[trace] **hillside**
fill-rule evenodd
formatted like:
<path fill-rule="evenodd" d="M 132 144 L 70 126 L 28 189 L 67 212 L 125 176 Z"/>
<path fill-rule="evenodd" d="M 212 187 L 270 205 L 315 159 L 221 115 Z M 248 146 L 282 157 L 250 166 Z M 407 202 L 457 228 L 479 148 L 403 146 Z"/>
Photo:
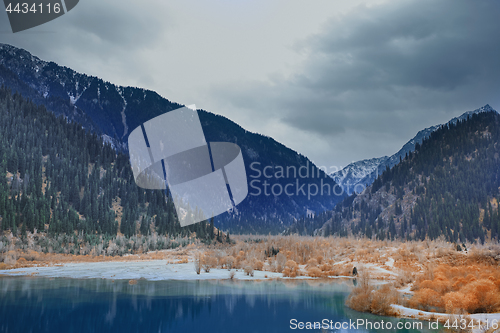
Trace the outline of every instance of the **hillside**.
<path fill-rule="evenodd" d="M 127 151 L 126 142 L 131 131 L 149 119 L 182 106 L 164 98 L 152 91 L 138 88 L 118 86 L 95 77 L 79 73 L 51 62 L 43 61 L 24 50 L 0 43 L 0 83 L 58 115 L 62 115 L 69 120 L 77 122 L 100 136 L 118 150 Z M 227 118 L 202 110 L 198 110 L 199 115 L 206 138 L 208 142 L 223 141 L 237 143 L 241 148 L 249 181 L 254 181 L 254 187 L 249 186 L 249 195 L 234 211 L 216 217 L 215 225 L 233 232 L 244 232 L 275 233 L 283 230 L 300 216 L 306 215 L 308 211 L 319 212 L 332 209 L 343 197 L 330 194 L 319 194 L 311 196 L 301 191 L 294 191 L 295 195 L 273 195 L 269 189 L 265 191 L 266 182 L 277 189 L 299 182 L 298 189 L 303 185 L 307 189 L 309 185 L 320 187 L 323 181 L 332 189 L 336 184 L 333 180 L 304 156 L 288 148 L 269 137 L 249 132 Z M 300 177 L 290 173 L 281 178 L 276 172 L 283 168 L 290 168 L 298 171 L 301 167 L 309 169 L 309 177 Z M 263 172 L 264 167 L 272 168 L 271 177 L 266 177 Z"/>
<path fill-rule="evenodd" d="M 432 126 L 419 131 L 414 137 L 404 144 L 400 150 L 391 156 L 385 156 L 377 158 L 366 159 L 352 163 L 340 170 L 330 175 L 336 182 L 344 187 L 349 195 L 353 194 L 355 187 L 359 193 L 365 187 L 372 184 L 375 179 L 386 170 L 387 167 L 391 168 L 397 164 L 410 152 L 414 152 L 416 144 L 421 144 L 423 140 L 427 138 L 444 124 Z M 495 111 L 488 104 L 476 110 L 466 112 L 461 115 L 450 120 L 448 123 L 455 124 L 460 120 L 465 120 L 474 114 L 485 112 Z M 355 186 L 361 183 L 362 186 Z"/>
<path fill-rule="evenodd" d="M 0 229 L 3 237 L 11 231 L 14 236 L 19 235 L 22 242 L 27 241 L 26 235 L 43 233 L 58 241 L 51 243 L 44 236 L 31 238 L 42 252 L 59 252 L 64 248 L 72 253 L 80 253 L 79 244 L 108 247 L 107 243 L 118 235 L 123 235 L 128 238 L 139 235 L 145 236 L 154 235 L 155 241 L 147 244 L 136 244 L 146 250 L 174 247 L 173 239 L 178 236 L 188 237 L 196 233 L 197 238 L 211 242 L 214 238 L 213 228 L 207 221 L 183 228 L 179 224 L 171 198 L 166 199 L 162 191 L 145 191 L 135 185 L 128 156 L 115 150 L 94 133 L 83 129 L 80 124 L 68 121 L 62 116 L 57 117 L 46 109 L 26 100 L 18 94 L 12 95 L 8 89 L 1 87 L 0 92 Z M 1 239 L 4 245 L 10 243 Z"/>
<path fill-rule="evenodd" d="M 420 144 L 416 144 L 414 153 L 408 153 L 401 162 L 378 177 L 362 194 L 349 197 L 336 207 L 332 217 L 316 232 L 324 235 L 344 233 L 346 229 L 353 234 L 359 234 L 377 238 L 434 239 L 442 235 L 449 241 L 483 241 L 487 238 L 499 238 L 500 222 L 498 206 L 500 190 L 500 115 L 493 111 L 471 114 L 465 119 L 443 125 Z"/>

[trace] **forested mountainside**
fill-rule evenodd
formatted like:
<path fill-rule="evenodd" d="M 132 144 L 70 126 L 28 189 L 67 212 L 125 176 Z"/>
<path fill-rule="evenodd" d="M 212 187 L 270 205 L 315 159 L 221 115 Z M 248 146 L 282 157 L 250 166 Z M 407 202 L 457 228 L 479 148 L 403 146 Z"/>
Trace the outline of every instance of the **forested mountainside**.
<path fill-rule="evenodd" d="M 444 125 L 430 135 L 421 145 L 416 145 L 415 153 L 409 153 L 401 162 L 391 169 L 386 169 L 364 193 L 346 198 L 332 213 L 331 217 L 316 233 L 325 235 L 349 233 L 382 239 L 388 238 L 413 239 L 434 239 L 442 235 L 449 241 L 483 241 L 487 238 L 499 238 L 500 228 L 499 202 L 500 197 L 500 116 L 495 110 L 472 115 L 466 119 Z M 293 230 L 301 232 L 310 230 L 322 222 L 317 218 L 304 221 Z"/>
<path fill-rule="evenodd" d="M 126 236 L 158 234 L 169 238 L 194 235 L 209 242 L 214 240 L 214 227 L 207 221 L 181 228 L 171 198 L 166 198 L 164 191 L 143 190 L 135 184 L 127 155 L 116 151 L 98 135 L 82 128 L 81 124 L 70 122 L 62 116 L 57 117 L 43 106 L 39 106 L 17 94 L 12 95 L 9 89 L 0 87 L 0 229 L 23 237 L 28 232 L 44 232 L 53 236 L 64 234 L 72 237 L 78 234 L 94 244 L 102 243 L 102 239 L 114 239 L 119 233 Z M 154 244 L 155 249 L 168 248 L 169 244 Z"/>
<path fill-rule="evenodd" d="M 149 119 L 183 106 L 163 98 L 155 92 L 139 88 L 118 86 L 98 78 L 78 73 L 69 68 L 41 60 L 25 50 L 4 44 L 0 44 L 0 83 L 11 89 L 13 93 L 18 92 L 38 105 L 45 105 L 48 110 L 82 124 L 87 129 L 101 136 L 119 150 L 126 152 L 127 139 L 131 131 Z M 241 147 L 246 169 L 247 175 L 254 186 L 249 188 L 249 196 L 238 206 L 236 211 L 225 213 L 215 218 L 215 224 L 223 229 L 241 233 L 276 233 L 282 231 L 297 219 L 311 211 L 318 212 L 330 210 L 342 199 L 344 195 L 313 195 L 294 189 L 295 195 L 272 195 L 269 187 L 266 192 L 264 182 L 282 188 L 291 183 L 300 185 L 295 187 L 321 186 L 322 182 L 333 188 L 337 183 L 304 156 L 288 148 L 269 137 L 247 131 L 239 125 L 224 117 L 202 110 L 197 110 L 208 142 L 233 142 Z M 283 177 L 276 177 L 276 169 L 285 168 L 297 169 L 308 166 L 309 170 L 309 177 L 300 177 L 287 174 Z M 272 168 L 272 177 L 266 177 L 262 170 L 267 167 Z"/>
<path fill-rule="evenodd" d="M 377 158 L 366 159 L 351 163 L 341 170 L 331 174 L 332 178 L 339 184 L 346 188 L 349 195 L 353 194 L 355 187 L 361 189 L 372 184 L 377 177 L 384 172 L 387 167 L 391 168 L 397 164 L 410 152 L 414 152 L 416 144 L 421 144 L 423 140 L 429 137 L 431 133 L 440 128 L 444 124 L 432 126 L 419 131 L 414 137 L 404 144 L 400 150 L 391 156 L 385 156 Z M 450 120 L 449 123 L 454 124 L 461 120 L 465 120 L 474 114 L 486 112 L 495 111 L 490 105 L 486 105 L 476 110 L 466 112 L 461 115 Z M 360 183 L 363 186 L 355 186 Z M 358 194 L 361 191 L 357 190 Z"/>

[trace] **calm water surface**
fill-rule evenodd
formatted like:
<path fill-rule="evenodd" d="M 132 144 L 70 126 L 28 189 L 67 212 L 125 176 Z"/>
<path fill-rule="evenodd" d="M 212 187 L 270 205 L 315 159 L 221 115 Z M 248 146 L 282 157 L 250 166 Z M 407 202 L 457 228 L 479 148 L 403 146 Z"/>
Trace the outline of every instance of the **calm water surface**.
<path fill-rule="evenodd" d="M 353 311 L 344 306 L 345 299 L 352 287 L 353 281 L 334 282 L 302 281 L 287 282 L 273 281 L 256 282 L 252 281 L 151 281 L 139 280 L 136 285 L 129 285 L 128 281 L 92 279 L 87 280 L 5 277 L 0 277 L 0 332 L 86 332 L 145 332 L 242 332 L 323 332 L 318 330 L 290 330 L 290 319 L 305 322 L 317 322 L 327 319 L 336 322 L 363 319 L 373 322 L 390 321 L 395 328 L 398 322 L 413 323 L 415 321 L 374 316 Z M 361 330 L 367 332 L 439 332 L 427 329 L 429 323 L 423 322 L 424 330 L 399 330 L 395 329 Z M 359 330 L 334 330 L 323 331 L 325 332 L 350 332 Z"/>

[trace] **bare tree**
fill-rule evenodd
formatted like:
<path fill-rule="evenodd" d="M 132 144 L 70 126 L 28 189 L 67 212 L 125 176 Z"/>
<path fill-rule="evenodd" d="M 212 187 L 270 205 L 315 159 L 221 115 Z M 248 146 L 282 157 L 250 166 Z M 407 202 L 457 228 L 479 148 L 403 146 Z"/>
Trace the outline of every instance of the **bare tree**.
<path fill-rule="evenodd" d="M 200 274 L 201 266 L 201 255 L 199 252 L 195 254 L 194 264 L 195 270 L 197 274 Z"/>

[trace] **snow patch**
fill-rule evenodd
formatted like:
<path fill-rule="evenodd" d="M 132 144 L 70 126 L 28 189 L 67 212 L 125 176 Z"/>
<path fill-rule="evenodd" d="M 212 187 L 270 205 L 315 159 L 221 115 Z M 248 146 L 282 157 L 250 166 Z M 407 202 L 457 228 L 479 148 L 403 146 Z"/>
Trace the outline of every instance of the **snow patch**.
<path fill-rule="evenodd" d="M 394 267 L 394 262 L 395 262 L 393 258 L 389 258 L 387 262 L 384 264 L 389 267 Z"/>
<path fill-rule="evenodd" d="M 372 272 L 389 275 L 390 276 L 396 277 L 399 275 L 396 273 L 383 268 L 371 263 L 367 263 L 369 264 L 364 264 L 365 268 L 367 268 Z"/>
<path fill-rule="evenodd" d="M 254 149 L 250 148 L 246 148 L 247 154 L 250 158 L 250 159 L 254 160 L 258 158 L 259 156 L 258 151 L 257 153 Z"/>
<path fill-rule="evenodd" d="M 107 144 L 107 143 L 111 145 L 112 148 L 116 150 L 116 147 L 115 147 L 113 138 L 112 138 L 109 136 L 105 134 L 103 136 L 102 134 L 103 144 Z"/>

